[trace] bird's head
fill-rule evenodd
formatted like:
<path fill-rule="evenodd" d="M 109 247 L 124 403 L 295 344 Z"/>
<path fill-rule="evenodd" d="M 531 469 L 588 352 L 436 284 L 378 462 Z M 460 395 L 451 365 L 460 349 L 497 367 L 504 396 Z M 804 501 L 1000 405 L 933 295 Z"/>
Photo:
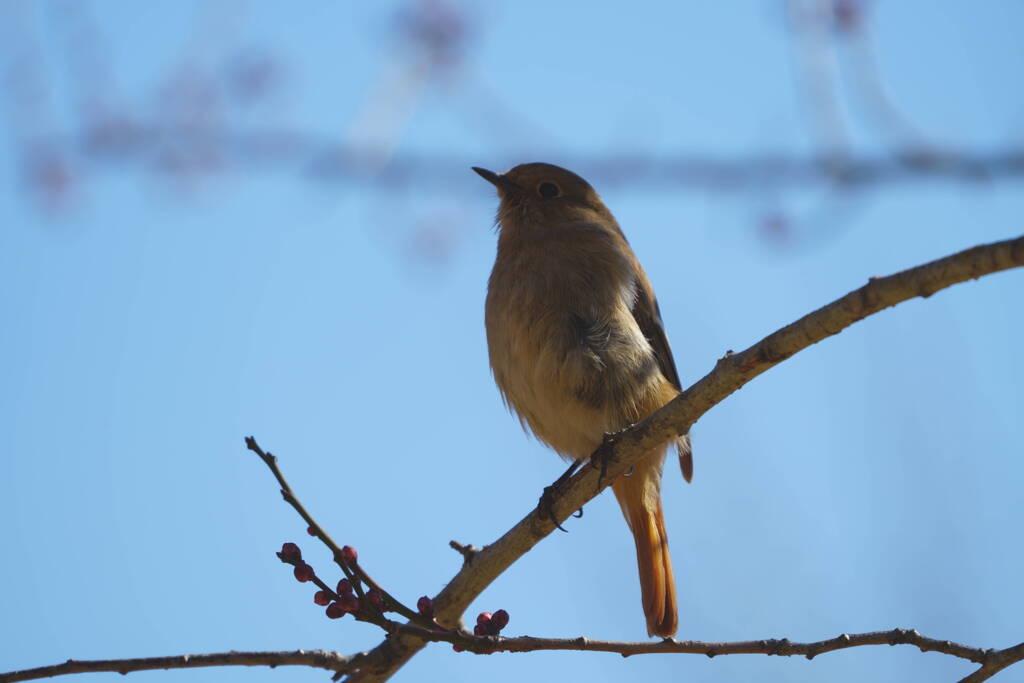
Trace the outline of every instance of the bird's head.
<path fill-rule="evenodd" d="M 502 231 L 524 231 L 532 228 L 551 229 L 563 224 L 581 222 L 605 222 L 609 219 L 614 220 L 598 194 L 587 181 L 569 170 L 547 163 L 534 162 L 519 165 L 504 173 L 499 174 L 482 168 L 473 167 L 474 171 L 497 188 L 500 201 L 498 213 L 498 223 Z"/>

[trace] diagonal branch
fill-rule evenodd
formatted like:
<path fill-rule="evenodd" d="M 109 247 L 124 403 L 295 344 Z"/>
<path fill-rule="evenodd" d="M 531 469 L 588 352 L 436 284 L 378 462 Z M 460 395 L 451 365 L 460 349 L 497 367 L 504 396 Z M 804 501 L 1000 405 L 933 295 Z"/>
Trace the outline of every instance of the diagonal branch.
<path fill-rule="evenodd" d="M 575 474 L 551 507 L 555 520 L 535 509 L 499 539 L 481 550 L 464 566 L 434 600 L 435 614 L 440 623 L 456 623 L 470 603 L 500 574 L 569 517 L 636 462 L 645 453 L 687 431 L 706 412 L 757 376 L 803 349 L 836 334 L 861 319 L 914 297 L 927 297 L 944 288 L 989 274 L 1024 265 L 1024 236 L 1013 239 L 982 245 L 885 277 L 871 278 L 866 285 L 807 315 L 739 353 L 728 352 L 717 363 L 713 370 L 647 419 L 627 429 L 603 446 L 609 461 L 607 475 L 599 485 L 599 473 L 588 466 Z M 357 671 L 347 680 L 363 682 L 386 680 L 425 645 L 424 641 L 397 633 L 372 650 L 388 664 L 381 672 Z"/>
<path fill-rule="evenodd" d="M 962 679 L 959 683 L 979 683 L 988 679 L 1000 671 L 1017 662 L 1024 660 L 1024 642 L 1018 645 L 997 651 L 988 651 L 987 656 L 979 669 Z"/>
<path fill-rule="evenodd" d="M 303 518 L 310 534 L 316 537 L 331 551 L 334 561 L 350 581 L 360 600 L 364 597 L 362 582 L 380 592 L 386 603 L 393 609 L 412 622 L 430 627 L 430 622 L 406 606 L 377 584 L 363 569 L 356 560 L 346 560 L 344 551 L 319 524 L 305 508 L 293 491 L 277 464 L 277 458 L 271 453 L 263 450 L 252 436 L 245 437 L 246 447 L 258 455 L 267 466 L 281 487 L 280 491 L 284 500 Z M 373 621 L 386 630 L 390 629 L 390 622 L 378 613 Z M 330 590 L 326 585 L 320 585 L 321 589 Z"/>

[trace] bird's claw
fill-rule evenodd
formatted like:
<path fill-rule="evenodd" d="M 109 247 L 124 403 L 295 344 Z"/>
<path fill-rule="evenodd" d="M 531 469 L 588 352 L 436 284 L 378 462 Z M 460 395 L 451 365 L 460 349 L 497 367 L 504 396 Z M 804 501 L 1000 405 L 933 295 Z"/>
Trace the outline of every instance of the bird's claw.
<path fill-rule="evenodd" d="M 554 510 L 554 502 L 556 495 L 560 493 L 574 473 L 576 472 L 580 465 L 580 461 L 575 461 L 569 467 L 557 480 L 550 485 L 544 488 L 542 495 L 538 503 L 538 507 L 553 524 L 561 531 L 568 532 L 560 524 L 557 520 Z M 582 517 L 582 509 L 574 516 Z"/>
<path fill-rule="evenodd" d="M 592 455 L 590 461 L 591 467 L 601 470 L 596 487 L 601 490 L 613 452 L 614 447 L 618 440 L 618 433 L 605 433 L 601 444 Z"/>
<path fill-rule="evenodd" d="M 545 487 L 538 503 L 538 507 L 544 514 L 555 526 L 559 530 L 568 533 L 557 520 L 554 510 L 554 500 L 558 489 L 557 482 L 556 483 Z"/>

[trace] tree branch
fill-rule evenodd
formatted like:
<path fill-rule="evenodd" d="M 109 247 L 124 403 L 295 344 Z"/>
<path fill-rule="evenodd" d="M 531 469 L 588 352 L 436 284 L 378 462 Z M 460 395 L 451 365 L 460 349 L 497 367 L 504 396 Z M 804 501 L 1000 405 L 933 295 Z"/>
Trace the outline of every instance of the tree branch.
<path fill-rule="evenodd" d="M 1011 665 L 1024 659 L 1024 642 L 1018 645 L 997 651 L 989 651 L 986 660 L 980 668 L 960 681 L 959 683 L 979 683 L 988 679 L 995 674 Z"/>
<path fill-rule="evenodd" d="M 644 454 L 688 430 L 707 411 L 760 374 L 803 349 L 839 332 L 865 317 L 915 297 L 927 297 L 944 288 L 989 274 L 1024 265 L 1024 237 L 974 247 L 887 277 L 873 278 L 864 286 L 782 328 L 739 354 L 727 352 L 712 371 L 648 418 L 620 433 L 601 447 L 609 459 L 607 474 L 599 486 L 597 470 L 586 466 L 573 476 L 551 506 L 555 520 L 535 509 L 494 543 L 485 547 L 466 564 L 433 601 L 438 622 L 455 624 L 469 604 L 500 574 L 569 517 L 636 462 Z M 381 643 L 372 651 L 388 663 L 382 672 L 357 671 L 348 678 L 352 682 L 385 681 L 424 645 L 424 641 L 399 633 Z"/>
<path fill-rule="evenodd" d="M 803 656 L 810 660 L 821 654 L 850 648 L 874 645 L 914 645 L 923 652 L 933 651 L 971 661 L 993 669 L 992 673 L 1024 658 L 1024 643 L 1002 650 L 977 648 L 950 641 L 923 636 L 915 629 L 896 629 L 855 634 L 842 634 L 830 639 L 804 643 L 775 638 L 758 640 L 713 642 L 689 640 L 682 641 L 670 638 L 659 641 L 611 641 L 584 637 L 566 638 L 474 636 L 462 631 L 447 631 L 427 630 L 414 626 L 400 626 L 397 632 L 431 642 L 446 642 L 479 654 L 490 654 L 499 652 L 520 653 L 539 651 L 581 651 L 614 653 L 627 657 L 635 655 L 676 653 L 701 654 L 710 657 L 741 654 L 762 654 L 780 656 Z"/>
<path fill-rule="evenodd" d="M 280 486 L 283 499 L 298 513 L 306 523 L 309 533 L 317 538 L 331 551 L 334 561 L 352 583 L 353 589 L 361 600 L 364 596 L 361 583 L 365 583 L 370 587 L 379 591 L 387 605 L 412 622 L 430 627 L 430 622 L 406 606 L 378 585 L 355 560 L 349 561 L 345 560 L 343 550 L 337 544 L 312 516 L 294 493 L 277 464 L 277 459 L 272 453 L 264 451 L 252 436 L 244 438 L 247 448 L 257 454 L 270 470 Z M 373 621 L 386 630 L 391 627 L 389 621 L 378 613 Z M 320 585 L 321 589 L 330 590 L 326 585 Z"/>
<path fill-rule="evenodd" d="M 594 467 L 584 467 L 572 477 L 550 506 L 554 519 L 535 509 L 494 543 L 479 550 L 453 543 L 466 559 L 464 566 L 432 602 L 438 623 L 456 628 L 465 609 L 497 576 L 518 559 L 653 448 L 688 430 L 704 413 L 758 375 L 805 348 L 839 332 L 855 322 L 910 298 L 926 297 L 948 286 L 1024 264 L 1024 237 L 976 247 L 887 277 L 870 279 L 866 285 L 784 327 L 741 353 L 727 352 L 711 372 L 645 420 L 613 436 L 599 449 L 609 465 L 603 478 Z M 620 643 L 582 638 L 566 639 L 479 637 L 460 631 L 429 628 L 413 624 L 392 624 L 386 639 L 373 650 L 349 656 L 323 651 L 228 653 L 120 660 L 68 661 L 63 664 L 0 674 L 0 683 L 9 683 L 75 673 L 105 671 L 125 673 L 142 670 L 234 665 L 251 666 L 305 665 L 335 671 L 334 679 L 349 673 L 349 681 L 385 681 L 428 642 L 448 642 L 474 652 L 523 652 L 539 650 L 578 650 L 614 652 L 624 655 L 673 652 L 719 655 L 749 653 L 812 657 L 830 651 L 866 645 L 911 644 L 924 651 L 936 651 L 982 664 L 960 683 L 978 683 L 1024 658 L 1024 643 L 1001 650 L 986 650 L 921 636 L 917 631 L 900 629 L 852 635 L 811 643 L 793 643 L 785 639 L 719 643 L 667 640 L 660 642 Z M 345 562 L 337 546 L 308 513 L 288 486 L 272 455 L 264 452 L 249 438 L 248 447 L 258 453 L 277 478 L 286 501 L 293 506 L 319 538 L 332 549 L 341 569 L 366 578 L 360 566 Z"/>
<path fill-rule="evenodd" d="M 478 637 L 464 632 L 427 630 L 416 626 L 401 626 L 398 630 L 407 636 L 427 642 L 448 642 L 479 654 L 503 652 L 518 653 L 541 651 L 581 651 L 614 653 L 626 657 L 635 655 L 680 653 L 701 654 L 710 657 L 740 654 L 761 654 L 779 656 L 804 656 L 809 660 L 821 654 L 850 648 L 874 645 L 914 645 L 923 652 L 934 651 L 982 664 L 978 670 L 963 679 L 959 683 L 977 683 L 986 680 L 999 671 L 1024 658 L 1024 643 L 1003 650 L 983 649 L 923 636 L 915 630 L 897 629 L 857 634 L 843 634 L 831 639 L 807 643 L 792 642 L 787 639 L 773 639 L 727 642 L 681 641 L 671 639 L 652 642 L 620 642 L 586 638 Z M 78 673 L 115 672 L 124 675 L 133 671 L 224 666 L 264 666 L 301 665 L 335 671 L 335 679 L 345 673 L 360 670 L 372 670 L 381 664 L 365 653 L 349 656 L 324 650 L 306 651 L 290 652 L 240 652 L 110 660 L 69 660 L 62 664 L 0 674 L 0 683 L 13 683 Z"/>
<path fill-rule="evenodd" d="M 78 660 L 70 659 L 61 664 L 9 672 L 0 674 L 0 683 L 13 683 L 78 673 L 101 672 L 116 672 L 123 675 L 131 672 L 162 669 L 176 669 L 227 666 L 276 666 L 298 665 L 329 670 L 339 675 L 365 666 L 370 657 L 364 653 L 346 657 L 336 652 L 320 650 L 298 650 L 289 652 L 234 652 L 142 658 L 103 660 Z"/>
<path fill-rule="evenodd" d="M 1024 173 L 1024 149 L 1008 142 L 1002 150 L 951 152 L 920 146 L 906 146 L 875 155 L 830 153 L 819 155 L 761 154 L 738 156 L 714 156 L 688 151 L 664 158 L 630 154 L 566 157 L 564 166 L 578 169 L 605 188 L 642 187 L 645 191 L 691 189 L 729 192 L 814 186 L 862 188 L 910 182 L 980 182 L 1019 179 Z M 366 149 L 341 147 L 334 138 L 327 139 L 296 129 L 235 130 L 228 127 L 209 131 L 200 140 L 186 130 L 167 127 L 166 122 L 152 123 L 136 120 L 131 128 L 108 129 L 102 137 L 92 128 L 48 132 L 47 138 L 84 169 L 107 164 L 112 153 L 144 170 L 153 165 L 144 163 L 170 139 L 187 152 L 215 154 L 232 170 L 243 172 L 256 168 L 296 168 L 306 171 L 303 178 L 325 183 L 373 184 L 388 192 L 412 186 L 463 188 L 465 175 L 473 160 L 442 153 L 395 155 L 383 169 L 366 162 Z"/>

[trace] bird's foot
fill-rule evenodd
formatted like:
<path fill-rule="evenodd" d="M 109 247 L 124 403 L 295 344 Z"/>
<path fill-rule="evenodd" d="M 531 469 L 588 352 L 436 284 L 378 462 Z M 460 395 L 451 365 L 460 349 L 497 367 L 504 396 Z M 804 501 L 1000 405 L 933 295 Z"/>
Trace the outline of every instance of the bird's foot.
<path fill-rule="evenodd" d="M 618 441 L 622 431 L 613 433 L 605 433 L 601 445 L 595 450 L 590 459 L 590 463 L 593 468 L 600 470 L 597 486 L 598 490 L 601 489 L 613 454 L 614 448 Z"/>
<path fill-rule="evenodd" d="M 551 522 L 561 531 L 567 532 L 557 520 L 554 510 L 554 504 L 556 497 L 560 494 L 571 477 L 577 470 L 582 462 L 574 461 L 570 466 L 557 480 L 550 485 L 544 488 L 542 495 L 539 500 L 538 507 Z M 582 517 L 582 508 L 574 515 L 577 517 Z"/>

